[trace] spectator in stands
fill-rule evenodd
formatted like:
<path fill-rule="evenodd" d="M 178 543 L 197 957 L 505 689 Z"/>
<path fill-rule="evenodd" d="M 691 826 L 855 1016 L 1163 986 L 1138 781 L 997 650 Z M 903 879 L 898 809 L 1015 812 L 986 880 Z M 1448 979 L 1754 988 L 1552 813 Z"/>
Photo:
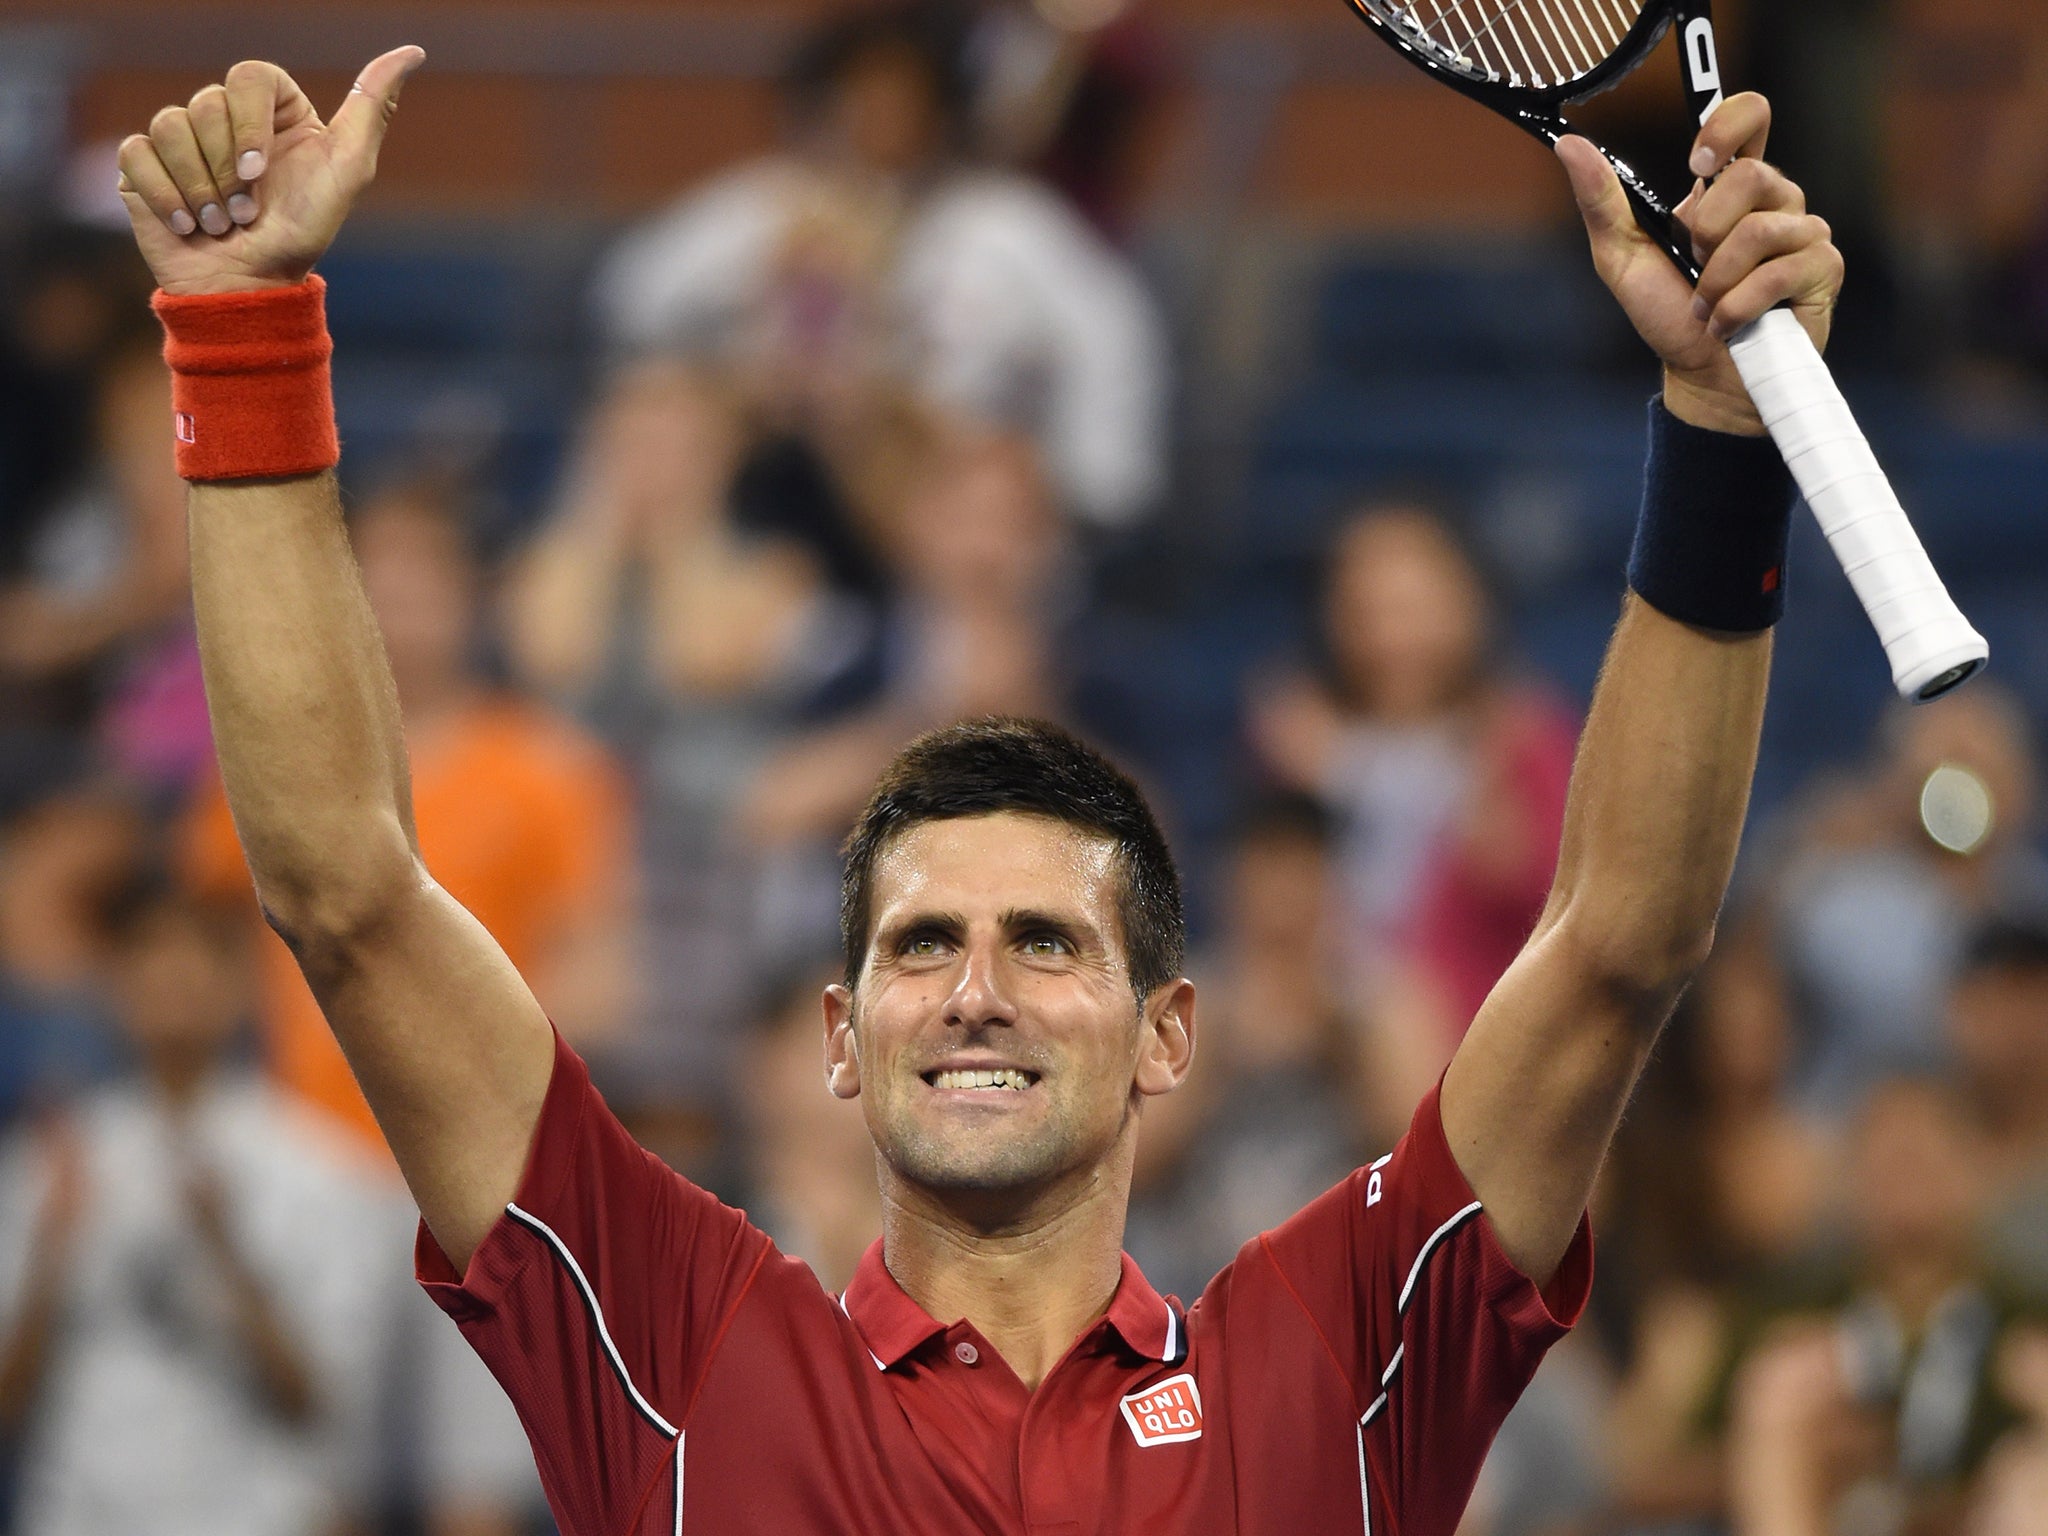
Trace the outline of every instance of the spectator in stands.
<path fill-rule="evenodd" d="M 755 446 L 797 443 L 813 490 L 809 522 L 855 521 L 876 501 L 901 403 L 939 409 L 1035 436 L 1064 506 L 1089 523 L 1116 528 L 1141 516 L 1163 489 L 1167 362 L 1159 321 L 1135 274 L 1075 212 L 1038 182 L 965 162 L 968 101 L 958 7 L 915 0 L 835 17 L 805 45 L 790 75 L 794 137 L 786 150 L 728 173 L 630 236 L 602 273 L 597 294 L 606 331 L 621 351 L 685 354 L 720 382 Z"/>
<path fill-rule="evenodd" d="M 1350 1028 L 1333 959 L 1337 941 L 1328 904 L 1332 829 L 1325 812 L 1304 797 L 1282 796 L 1254 806 L 1241 822 L 1223 865 L 1220 938 L 1194 968 L 1204 987 L 1200 1067 L 1181 1092 L 1159 1101 L 1160 1117 L 1147 1110 L 1146 1141 L 1125 1244 L 1163 1291 L 1194 1297 L 1243 1244 L 1330 1189 L 1361 1161 L 1364 1118 L 1357 1097 Z"/>
<path fill-rule="evenodd" d="M 1729 1507 L 1740 1536 L 1817 1536 L 1834 1529 L 1948 1530 L 1967 1504 L 1970 1482 L 2007 1437 L 2026 1428 L 2031 1404 L 2016 1390 L 2043 1341 L 2041 1300 L 2013 1289 L 1987 1268 L 1979 1244 L 1984 1145 L 1964 1103 L 1945 1083 L 1896 1077 L 1875 1086 L 1857 1117 L 1852 1152 L 1850 1246 L 1836 1266 L 1764 1301 L 1751 1320 L 1729 1391 Z"/>
<path fill-rule="evenodd" d="M 632 1043 L 635 1082 L 697 1093 L 730 1077 L 732 1050 L 754 999 L 748 962 L 751 863 L 732 832 L 735 809 L 762 764 L 816 700 L 846 686 L 873 650 L 876 610 L 853 593 L 882 586 L 865 575 L 863 549 L 847 544 L 832 552 L 791 534 L 742 529 L 728 507 L 727 487 L 743 445 L 734 415 L 706 405 L 706 379 L 681 362 L 656 358 L 615 378 L 589 419 L 556 510 L 514 566 L 506 592 L 507 646 L 525 678 L 582 712 L 635 763 L 641 789 L 640 881 L 644 902 L 648 1010 Z"/>
<path fill-rule="evenodd" d="M 975 145 L 999 164 L 1029 168 L 1056 188 L 1114 241 L 1128 238 L 1132 224 L 1137 140 L 1164 83 L 1160 41 L 1127 0 L 967 0 L 963 7 L 972 18 L 969 51 L 973 64 Z"/>
<path fill-rule="evenodd" d="M 121 1030 L 134 1050 L 139 1073 L 14 1136 L 0 1154 L 0 1426 L 27 1436 L 15 1530 L 26 1536 L 120 1530 L 219 1536 L 301 1536 L 335 1528 L 357 1496 L 375 1353 L 363 1347 L 388 1288 L 394 1201 L 346 1137 L 232 1062 L 232 1043 L 246 1015 L 249 980 L 244 930 L 160 889 L 139 893 L 120 916 L 111 974 Z"/>
<path fill-rule="evenodd" d="M 2023 917 L 1997 917 L 1979 927 L 1968 942 L 1947 1007 L 1948 1038 L 1986 1139 L 1990 1175 L 1993 1254 L 2003 1266 L 2048 1293 L 2048 920 L 2034 913 Z"/>
<path fill-rule="evenodd" d="M 1546 691 L 1512 675 L 1498 658 L 1493 607 L 1481 571 L 1443 514 L 1406 500 L 1367 504 L 1342 523 L 1331 550 L 1322 611 L 1325 670 L 1266 689 L 1250 702 L 1250 740 L 1265 769 L 1283 785 L 1320 799 L 1339 822 L 1336 895 L 1342 906 L 1345 959 L 1358 987 L 1374 1000 L 1376 1122 L 1398 1125 L 1440 1073 L 1475 1010 L 1534 925 L 1554 869 L 1577 725 L 1568 711 Z"/>
<path fill-rule="evenodd" d="M 1925 707 L 1898 706 L 1885 718 L 1874 763 L 1848 782 L 1826 787 L 1796 812 L 1796 842 L 1781 861 L 1774 896 L 1777 942 L 1813 1027 L 1801 1073 L 1803 1094 L 1817 1107 L 1839 1113 L 1853 1104 L 1860 1086 L 1876 1075 L 1926 1062 L 1942 1052 L 1941 1014 L 1949 983 L 1973 926 L 1998 910 L 2033 908 L 2048 900 L 2048 869 L 2033 846 L 2038 771 L 2028 723 L 2017 701 L 1992 682 Z"/>
<path fill-rule="evenodd" d="M 818 998 L 824 985 L 839 979 L 838 964 L 799 966 L 785 984 L 772 990 L 751 1038 L 739 1082 L 745 1130 L 747 1210 L 783 1250 L 809 1263 L 827 1289 L 842 1290 L 882 1226 L 879 1196 L 872 1168 L 875 1152 L 858 1106 L 830 1095 L 824 1083 Z"/>
<path fill-rule="evenodd" d="M 591 415 L 559 504 L 522 557 L 508 585 L 507 644 L 526 677 L 552 692 L 586 699 L 622 669 L 634 675 L 629 687 L 666 697 L 713 702 L 800 690 L 792 675 L 816 671 L 823 588 L 830 576 L 806 545 L 786 537 L 752 535 L 732 524 L 725 499 L 741 447 L 738 425 L 729 414 L 705 403 L 710 385 L 679 361 L 655 359 L 630 368 L 613 381 Z"/>
<path fill-rule="evenodd" d="M 768 887 L 760 931 L 811 954 L 837 930 L 838 842 L 894 752 L 919 732 L 962 719 L 996 715 L 1058 717 L 1066 711 L 1066 666 L 1059 647 L 1071 565 L 1060 519 L 1033 446 L 1022 439 L 964 427 L 933 436 L 888 530 L 901 590 L 883 641 L 885 684 L 876 702 L 792 739 L 760 769 L 739 809 L 738 826 L 762 858 Z"/>
<path fill-rule="evenodd" d="M 50 795 L 0 826 L 0 1131 L 25 1110 L 60 1099 L 111 1068 L 112 1052 L 105 1022 L 105 973 L 111 949 L 106 916 L 115 896 L 135 881 L 147 856 L 145 821 L 129 798 L 111 789 L 82 787 Z"/>
<path fill-rule="evenodd" d="M 1614 1238 L 1604 1251 L 1599 1323 L 1621 1365 L 1602 1441 L 1618 1508 L 1630 1518 L 1652 1523 L 1710 1516 L 1724 1496 L 1719 1444 L 1705 1432 L 1705 1411 L 1741 1311 L 1743 1289 L 1758 1276 L 1795 1265 L 1829 1227 L 1839 1195 L 1840 1151 L 1824 1127 L 1798 1111 L 1788 1094 L 1796 1035 L 1789 996 L 1763 924 L 1753 917 L 1723 923 L 1724 937 L 1685 999 L 1639 1089 L 1638 1104 L 1621 1128 L 1603 1183 L 1599 1215 Z"/>
<path fill-rule="evenodd" d="M 0 814 L 56 771 L 78 771 L 87 759 L 99 709 L 110 699 L 139 694 L 156 702 L 153 733 L 147 741 L 114 723 L 115 756 L 176 787 L 204 756 L 203 706 L 196 690 L 196 660 L 185 625 L 184 499 L 164 434 L 170 399 L 146 302 L 147 277 L 108 235 L 60 229 L 34 256 L 7 312 L 0 356 L 0 603 Z"/>

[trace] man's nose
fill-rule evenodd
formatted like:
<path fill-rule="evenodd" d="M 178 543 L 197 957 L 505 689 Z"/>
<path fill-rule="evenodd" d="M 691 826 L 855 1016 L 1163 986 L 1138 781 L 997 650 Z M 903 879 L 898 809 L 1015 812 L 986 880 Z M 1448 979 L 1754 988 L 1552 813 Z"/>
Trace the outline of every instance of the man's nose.
<path fill-rule="evenodd" d="M 955 986 L 947 999 L 945 1021 L 950 1026 L 969 1028 L 992 1024 L 1009 1025 L 1015 1023 L 1016 1013 L 1000 951 L 996 946 L 970 946 L 964 955 Z"/>

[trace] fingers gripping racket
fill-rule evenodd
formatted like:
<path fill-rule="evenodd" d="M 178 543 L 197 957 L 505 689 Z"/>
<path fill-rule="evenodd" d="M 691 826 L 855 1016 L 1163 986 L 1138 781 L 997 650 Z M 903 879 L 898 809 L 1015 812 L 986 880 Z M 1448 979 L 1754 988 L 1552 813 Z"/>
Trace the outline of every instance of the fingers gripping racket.
<path fill-rule="evenodd" d="M 1985 664 L 1989 648 L 1950 599 L 1866 440 L 1808 335 L 1789 311 L 1780 307 L 1735 335 L 1728 345 L 1746 387 L 1878 634 L 1900 693 L 1916 703 L 1932 699 L 1970 678 Z M 1617 83 L 1650 56 L 1673 24 L 1678 25 L 1690 107 L 1702 123 L 1722 101 L 1722 91 L 1709 0 L 1348 0 L 1380 37 L 1413 64 L 1552 145 L 1571 131 L 1561 110 Z M 1604 149 L 1643 228 L 1695 284 L 1701 275 L 1688 237 L 1668 207 L 1631 167 Z"/>

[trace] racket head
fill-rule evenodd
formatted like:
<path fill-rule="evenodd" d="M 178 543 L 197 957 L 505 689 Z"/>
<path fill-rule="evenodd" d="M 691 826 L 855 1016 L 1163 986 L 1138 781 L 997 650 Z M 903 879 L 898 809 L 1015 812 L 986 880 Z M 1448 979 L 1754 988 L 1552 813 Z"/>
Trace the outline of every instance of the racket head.
<path fill-rule="evenodd" d="M 1354 12 L 1412 65 L 1552 141 L 1565 130 L 1561 109 L 1617 84 L 1653 52 L 1681 10 L 1679 0 L 1347 0 Z"/>

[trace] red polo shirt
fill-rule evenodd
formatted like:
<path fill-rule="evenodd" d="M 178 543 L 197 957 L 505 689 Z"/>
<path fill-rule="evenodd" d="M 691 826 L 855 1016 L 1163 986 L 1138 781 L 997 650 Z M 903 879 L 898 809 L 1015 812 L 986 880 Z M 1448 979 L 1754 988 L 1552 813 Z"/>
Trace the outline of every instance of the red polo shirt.
<path fill-rule="evenodd" d="M 1591 1241 L 1584 1224 L 1547 1296 L 1509 1264 L 1452 1159 L 1432 1094 L 1396 1150 L 1247 1245 L 1188 1310 L 1157 1296 L 1128 1256 L 1111 1306 L 1032 1393 L 970 1324 L 932 1319 L 896 1285 L 875 1245 L 842 1300 L 750 1223 L 637 1147 L 598 1097 L 580 1060 L 562 1043 L 521 1191 L 459 1278 L 422 1228 L 418 1275 L 503 1384 L 526 1426 L 552 1508 L 565 1536 L 759 1532 L 780 1536 L 1313 1536 L 1323 1532 L 1452 1536 L 1493 1433 L 1550 1346 L 1574 1321 L 1591 1283 Z"/>

